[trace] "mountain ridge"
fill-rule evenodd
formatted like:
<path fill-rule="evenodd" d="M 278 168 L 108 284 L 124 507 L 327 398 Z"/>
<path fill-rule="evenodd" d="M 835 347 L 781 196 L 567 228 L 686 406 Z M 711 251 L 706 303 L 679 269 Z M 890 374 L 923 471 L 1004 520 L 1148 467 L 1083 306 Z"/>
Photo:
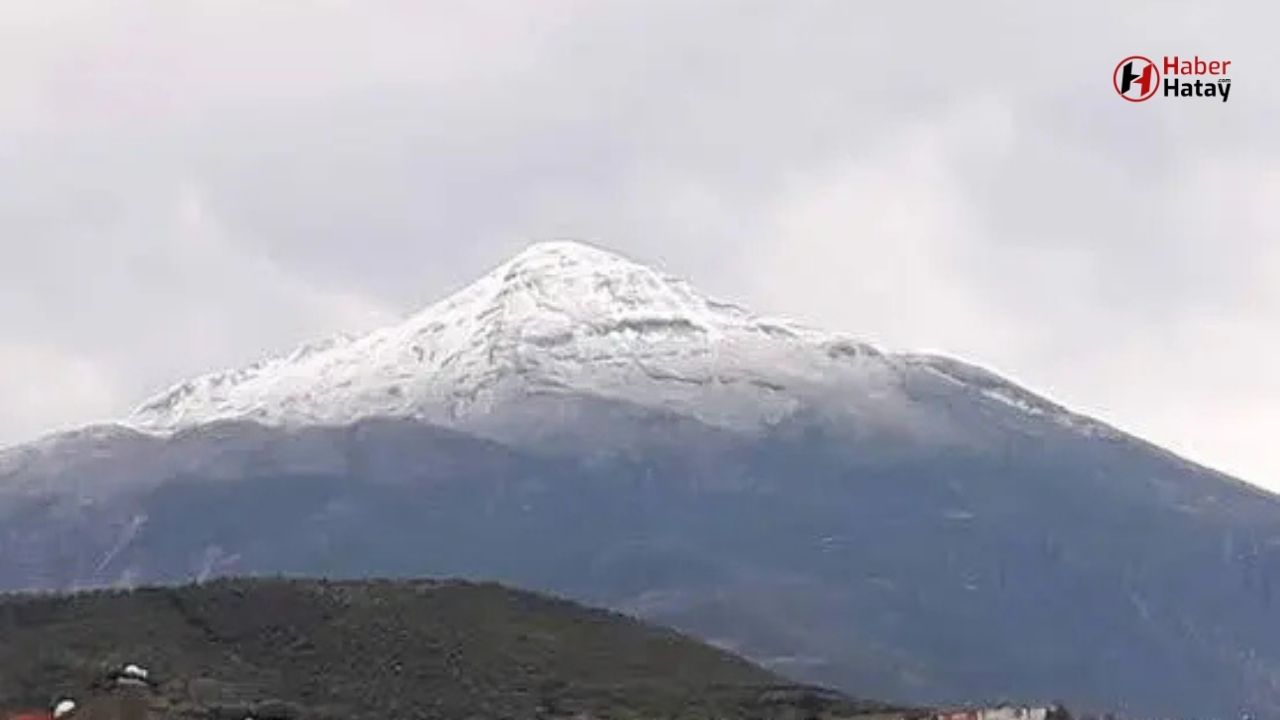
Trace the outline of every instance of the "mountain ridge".
<path fill-rule="evenodd" d="M 632 404 L 654 411 L 681 414 L 733 431 L 760 432 L 821 401 L 822 393 L 806 392 L 773 403 L 790 389 L 757 366 L 735 378 L 704 370 L 702 376 L 687 376 L 635 359 L 641 375 L 651 380 L 706 390 L 708 385 L 740 383 L 758 391 L 734 404 L 770 406 L 771 411 L 743 417 L 741 412 L 689 412 L 696 401 L 648 402 L 638 393 L 619 393 L 616 380 L 611 387 L 577 387 L 563 376 L 584 372 L 584 364 L 618 357 L 584 358 L 576 367 L 538 374 L 538 358 L 521 357 L 501 331 L 504 326 L 524 327 L 536 313 L 501 322 L 479 334 L 481 342 L 455 351 L 442 362 L 443 368 L 401 363 L 369 370 L 369 353 L 325 363 L 324 359 L 344 349 L 381 348 L 423 329 L 436 333 L 445 327 L 441 315 L 467 319 L 456 310 L 480 304 L 475 316 L 501 317 L 506 304 L 487 302 L 498 298 L 510 303 L 513 282 L 523 279 L 539 285 L 568 267 L 572 276 L 596 280 L 602 266 L 622 275 L 639 274 L 656 294 L 676 297 L 682 302 L 668 302 L 665 324 L 652 310 L 617 318 L 624 329 L 678 327 L 716 330 L 720 316 L 764 334 L 790 338 L 832 358 L 870 358 L 882 364 L 880 386 L 857 385 L 849 402 L 854 405 L 901 382 L 894 376 L 915 368 L 1023 414 L 1045 418 L 1072 430 L 1118 441 L 1137 442 L 1192 466 L 1253 487 L 1268 495 L 1273 493 L 1145 440 L 1104 421 L 1077 412 L 984 366 L 936 352 L 889 352 L 846 333 L 822 331 L 789 319 L 755 315 L 741 306 L 703 296 L 687 282 L 600 247 L 573 239 L 536 242 L 475 280 L 398 323 L 360 335 L 336 335 L 303 344 L 291 352 L 235 368 L 201 374 L 146 399 L 124 417 L 65 429 L 0 447 L 0 473 L 60 442 L 173 436 L 203 424 L 246 421 L 270 427 L 339 426 L 369 418 L 392 417 L 451 427 L 492 439 L 527 444 L 482 418 L 499 404 L 569 393 Z M 441 372 L 466 352 L 492 360 L 506 353 L 508 360 L 460 377 Z M 345 363 L 347 374 L 335 381 L 341 390 L 363 382 L 373 390 L 358 398 L 334 395 L 325 377 Z M 572 334 L 539 329 L 527 339 L 536 350 L 565 342 Z M 508 397 L 479 402 L 484 390 L 496 391 L 505 384 Z M 409 346 L 419 363 L 427 351 L 421 342 Z M 236 392 L 250 382 L 259 394 Z M 623 349 L 619 355 L 636 354 L 644 345 Z M 317 361 L 324 366 L 321 373 L 307 373 Z M 724 357 L 712 356 L 703 365 L 724 362 Z M 632 310 L 653 305 L 636 302 Z M 380 378 L 359 377 L 380 373 Z"/>
<path fill-rule="evenodd" d="M 467 427 L 470 420 L 527 396 L 577 392 L 687 414 L 714 425 L 737 429 L 756 429 L 823 400 L 835 385 L 850 401 L 826 404 L 837 414 L 856 404 L 882 405 L 868 412 L 886 417 L 910 411 L 898 387 L 904 367 L 922 367 L 962 385 L 983 376 L 982 393 L 1024 412 L 1046 414 L 1094 431 L 1104 428 L 976 367 L 958 378 L 959 362 L 936 356 L 888 353 L 846 334 L 822 332 L 792 321 L 753 315 L 742 307 L 703 296 L 685 282 L 604 250 L 568 240 L 535 244 L 467 286 L 397 324 L 355 338 L 322 341 L 245 368 L 199 376 L 144 402 L 122 424 L 160 434 L 211 420 L 250 419 L 273 425 L 339 424 L 370 416 L 394 416 Z"/>

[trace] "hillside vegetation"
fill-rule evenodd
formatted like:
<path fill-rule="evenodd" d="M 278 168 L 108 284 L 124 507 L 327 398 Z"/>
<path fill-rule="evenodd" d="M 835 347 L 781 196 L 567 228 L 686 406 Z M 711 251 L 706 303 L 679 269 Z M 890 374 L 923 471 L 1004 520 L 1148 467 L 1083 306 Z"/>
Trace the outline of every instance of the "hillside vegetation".
<path fill-rule="evenodd" d="M 825 691 L 791 685 L 744 660 L 678 634 L 619 615 L 492 584 L 422 581 L 331 582 L 290 580 L 228 580 L 201 585 L 55 596 L 11 596 L 0 598 L 0 708 L 39 707 L 60 696 L 82 697 L 105 669 L 133 661 L 148 667 L 157 683 L 157 706 L 168 716 L 231 718 L 389 718 L 512 718 L 589 716 L 620 718 L 663 717 L 831 717 L 877 709 Z"/>

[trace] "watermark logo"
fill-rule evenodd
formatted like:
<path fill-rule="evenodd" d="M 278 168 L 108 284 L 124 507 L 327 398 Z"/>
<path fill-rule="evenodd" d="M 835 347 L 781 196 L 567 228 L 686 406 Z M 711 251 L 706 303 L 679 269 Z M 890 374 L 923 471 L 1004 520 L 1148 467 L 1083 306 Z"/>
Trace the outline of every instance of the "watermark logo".
<path fill-rule="evenodd" d="M 1197 55 L 1187 58 L 1176 56 L 1163 56 L 1158 64 L 1147 56 L 1133 55 L 1122 59 L 1113 69 L 1113 86 L 1116 93 L 1126 101 L 1137 103 L 1146 101 L 1159 95 L 1165 98 L 1210 98 L 1226 103 L 1230 97 L 1232 82 L 1228 74 L 1232 60 L 1206 60 Z"/>
<path fill-rule="evenodd" d="M 1131 102 L 1142 102 L 1154 97 L 1159 88 L 1160 75 L 1155 63 L 1144 56 L 1135 55 L 1125 58 L 1118 63 L 1113 72 L 1113 84 L 1117 93 L 1124 99 Z"/>

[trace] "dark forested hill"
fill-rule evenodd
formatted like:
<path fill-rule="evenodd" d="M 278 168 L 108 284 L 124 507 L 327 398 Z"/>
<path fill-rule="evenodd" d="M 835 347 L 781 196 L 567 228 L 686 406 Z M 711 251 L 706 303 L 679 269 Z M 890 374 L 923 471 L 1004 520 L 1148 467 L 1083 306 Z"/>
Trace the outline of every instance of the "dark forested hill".
<path fill-rule="evenodd" d="M 43 705 L 54 697 L 81 697 L 105 669 L 132 662 L 147 666 L 158 683 L 157 700 L 169 715 L 228 717 L 483 717 L 568 717 L 583 712 L 599 717 L 781 717 L 795 711 L 848 714 L 865 707 L 824 691 L 788 685 L 760 667 L 671 631 L 650 626 L 627 617 L 497 585 L 456 582 L 342 582 L 234 580 L 180 588 L 49 596 L 10 596 L 0 600 L 0 709 Z"/>

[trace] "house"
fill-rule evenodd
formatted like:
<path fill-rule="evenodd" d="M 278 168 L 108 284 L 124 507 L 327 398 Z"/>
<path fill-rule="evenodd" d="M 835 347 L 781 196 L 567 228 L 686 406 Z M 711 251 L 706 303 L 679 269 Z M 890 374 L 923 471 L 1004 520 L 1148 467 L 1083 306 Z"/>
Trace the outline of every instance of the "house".
<path fill-rule="evenodd" d="M 1006 705 L 987 708 L 954 709 L 940 712 L 933 715 L 932 720 L 1048 720 L 1052 714 L 1052 709 L 1045 707 L 1017 706 Z"/>
<path fill-rule="evenodd" d="M 951 710 L 938 713 L 934 717 L 935 720 L 982 720 L 979 714 L 981 711 L 977 710 L 967 709 L 965 710 Z"/>
<path fill-rule="evenodd" d="M 1049 708 L 1037 707 L 1002 706 L 994 708 L 980 710 L 978 720 L 1047 720 L 1050 713 Z"/>

